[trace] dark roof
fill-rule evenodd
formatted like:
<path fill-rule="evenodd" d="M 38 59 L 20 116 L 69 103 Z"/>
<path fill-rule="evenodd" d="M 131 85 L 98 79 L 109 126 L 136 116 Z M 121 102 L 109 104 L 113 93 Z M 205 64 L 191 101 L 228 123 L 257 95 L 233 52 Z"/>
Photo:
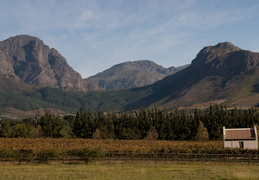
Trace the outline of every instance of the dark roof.
<path fill-rule="evenodd" d="M 239 129 L 225 129 L 225 140 L 255 140 L 256 138 L 255 132 L 253 128 L 241 128 Z"/>

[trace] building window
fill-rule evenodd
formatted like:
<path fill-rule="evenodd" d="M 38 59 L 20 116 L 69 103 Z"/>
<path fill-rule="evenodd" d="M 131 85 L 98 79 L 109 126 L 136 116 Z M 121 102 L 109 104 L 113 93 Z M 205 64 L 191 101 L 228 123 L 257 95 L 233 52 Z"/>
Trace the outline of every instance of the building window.
<path fill-rule="evenodd" d="M 244 142 L 239 142 L 239 148 L 243 149 L 244 147 Z"/>

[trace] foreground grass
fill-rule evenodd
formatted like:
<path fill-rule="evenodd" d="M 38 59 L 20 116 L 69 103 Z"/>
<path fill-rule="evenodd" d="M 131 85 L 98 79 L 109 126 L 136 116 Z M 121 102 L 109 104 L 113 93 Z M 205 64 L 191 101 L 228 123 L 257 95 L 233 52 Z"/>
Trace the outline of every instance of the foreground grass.
<path fill-rule="evenodd" d="M 244 165 L 240 164 L 220 165 L 208 165 L 186 164 L 113 164 L 106 164 L 74 165 L 56 164 L 44 165 L 40 164 L 38 165 L 0 165 L 0 180 L 17 179 L 24 179 L 28 180 L 33 179 L 41 180 L 46 179 L 80 179 L 103 180 L 116 180 L 127 179 L 131 180 L 138 179 L 142 180 L 169 179 L 239 179 L 259 179 L 259 165 Z"/>

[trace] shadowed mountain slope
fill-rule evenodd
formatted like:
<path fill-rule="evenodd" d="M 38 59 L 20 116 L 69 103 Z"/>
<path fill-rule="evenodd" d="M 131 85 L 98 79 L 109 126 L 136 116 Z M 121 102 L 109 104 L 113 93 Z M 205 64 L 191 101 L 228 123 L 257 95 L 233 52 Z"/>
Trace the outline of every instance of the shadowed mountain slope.
<path fill-rule="evenodd" d="M 177 73 L 167 77 L 151 85 L 152 93 L 146 97 L 128 106 L 129 109 L 141 106 L 151 106 L 149 105 L 164 106 L 170 108 L 191 106 L 192 105 L 210 101 L 221 100 L 231 106 L 232 104 L 244 106 L 244 104 L 251 106 L 256 105 L 259 100 L 257 91 L 254 87 L 258 87 L 259 77 L 258 67 L 259 57 L 259 53 L 243 50 L 228 42 L 220 43 L 215 46 L 210 46 L 203 48 L 192 62 L 190 66 Z M 252 101 L 248 102 L 249 97 L 254 97 Z"/>

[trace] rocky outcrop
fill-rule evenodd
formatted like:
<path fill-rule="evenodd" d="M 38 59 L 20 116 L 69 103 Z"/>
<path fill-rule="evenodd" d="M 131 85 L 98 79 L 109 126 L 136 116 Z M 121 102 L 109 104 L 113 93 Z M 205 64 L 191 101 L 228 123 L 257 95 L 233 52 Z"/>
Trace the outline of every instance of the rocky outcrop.
<path fill-rule="evenodd" d="M 218 44 L 214 46 L 209 46 L 205 47 L 198 53 L 196 57 L 192 62 L 192 66 L 196 68 L 200 68 L 200 67 L 205 65 L 209 63 L 214 59 L 220 56 L 223 56 L 229 53 L 230 53 L 241 50 L 241 49 L 233 45 L 232 43 L 228 42 L 227 42 L 218 43 Z"/>
<path fill-rule="evenodd" d="M 68 64 L 65 58 L 60 55 L 56 49 L 51 49 L 47 46 L 38 38 L 26 35 L 19 35 L 0 42 L 0 75 L 3 76 L 24 82 L 28 84 L 37 85 L 47 87 L 59 88 L 63 90 L 69 90 L 84 91 L 86 90 L 84 82 L 80 74 L 73 70 Z"/>
<path fill-rule="evenodd" d="M 114 66 L 94 76 L 92 76 L 86 79 L 85 80 L 93 86 L 97 87 L 100 89 L 125 89 L 129 88 L 140 87 L 148 85 L 162 79 L 167 76 L 177 72 L 182 69 L 183 69 L 189 65 L 179 67 L 175 67 L 165 68 L 151 61 L 147 60 L 140 60 L 138 61 L 133 61 L 121 63 Z"/>
<path fill-rule="evenodd" d="M 209 46 L 204 48 L 199 52 L 197 56 L 192 62 L 191 67 L 195 69 L 199 69 L 199 71 L 202 76 L 215 75 L 229 76 L 236 75 L 240 75 L 254 69 L 258 64 L 259 62 L 259 53 L 255 53 L 250 51 L 244 50 L 241 49 L 228 42 L 224 42 L 218 44 L 214 46 Z"/>

